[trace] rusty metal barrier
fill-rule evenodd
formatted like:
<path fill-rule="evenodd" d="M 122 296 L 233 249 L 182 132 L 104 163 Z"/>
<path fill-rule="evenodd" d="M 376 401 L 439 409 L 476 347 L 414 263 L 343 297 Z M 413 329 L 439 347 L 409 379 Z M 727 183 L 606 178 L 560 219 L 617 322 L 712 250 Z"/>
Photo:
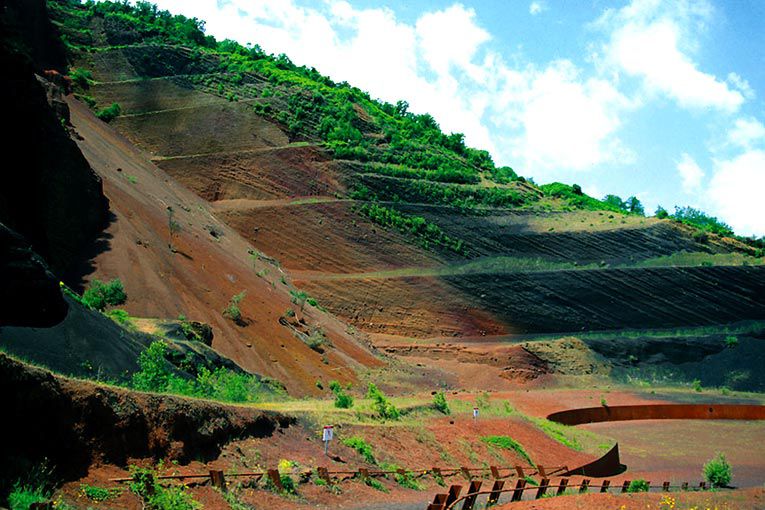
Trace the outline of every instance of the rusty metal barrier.
<path fill-rule="evenodd" d="M 597 493 L 607 493 L 611 487 L 611 480 L 603 480 L 600 485 L 592 485 L 588 479 L 583 480 L 578 484 L 570 484 L 568 478 L 561 478 L 556 485 L 550 485 L 550 479 L 543 479 L 538 486 L 528 485 L 526 479 L 518 479 L 515 487 L 506 489 L 496 484 L 505 482 L 497 481 L 491 490 L 481 490 L 481 482 L 472 483 L 466 493 L 461 496 L 463 486 L 455 485 L 450 486 L 447 494 L 441 493 L 435 495 L 432 503 L 428 504 L 427 510 L 455 510 L 458 504 L 462 503 L 461 510 L 473 510 L 480 496 L 487 496 L 486 507 L 497 505 L 502 494 L 512 494 L 510 502 L 522 501 L 524 491 L 537 491 L 533 499 L 539 499 L 553 495 L 550 491 L 554 490 L 554 496 L 565 495 L 568 490 L 581 494 L 586 493 L 591 489 L 597 489 Z M 707 489 L 706 482 L 701 482 L 696 488 L 689 488 L 689 483 L 685 482 L 680 485 L 673 485 L 666 481 L 659 485 L 648 485 L 648 490 L 657 489 L 663 492 L 668 492 L 673 489 L 702 491 Z M 630 481 L 626 479 L 619 488 L 619 492 L 624 493 L 628 492 Z"/>
<path fill-rule="evenodd" d="M 572 409 L 556 412 L 547 416 L 548 420 L 567 425 L 576 425 L 612 421 L 623 421 L 653 419 L 704 419 L 727 420 L 765 420 L 765 406 L 761 405 L 726 404 L 647 404 L 640 405 L 606 406 Z"/>
<path fill-rule="evenodd" d="M 371 470 L 363 467 L 356 470 L 331 471 L 325 467 L 319 467 L 315 470 L 308 470 L 288 474 L 299 476 L 305 480 L 315 476 L 330 484 L 337 483 L 351 479 L 357 478 L 362 480 L 391 475 L 411 476 L 413 478 L 422 478 L 428 476 L 441 479 L 461 475 L 472 483 L 475 479 L 490 478 L 495 480 L 495 487 L 503 488 L 504 480 L 512 477 L 539 476 L 545 477 L 557 474 L 561 475 L 569 470 L 566 466 L 551 467 L 514 465 L 502 467 L 495 466 L 483 467 L 433 468 L 416 470 L 400 468 L 393 470 Z M 227 486 L 226 478 L 245 478 L 254 479 L 256 484 L 265 477 L 278 489 L 282 490 L 281 475 L 277 468 L 259 472 L 237 472 L 225 473 L 221 470 L 212 469 L 205 473 L 192 473 L 155 476 L 157 480 L 177 480 L 184 481 L 197 479 L 221 490 L 225 491 Z M 110 482 L 121 483 L 134 481 L 132 477 L 111 478 Z"/>

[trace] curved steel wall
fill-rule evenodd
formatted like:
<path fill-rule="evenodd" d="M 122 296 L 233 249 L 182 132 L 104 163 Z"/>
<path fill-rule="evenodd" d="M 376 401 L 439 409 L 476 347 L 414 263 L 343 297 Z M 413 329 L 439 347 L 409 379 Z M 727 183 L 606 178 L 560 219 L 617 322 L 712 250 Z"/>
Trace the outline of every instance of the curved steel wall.
<path fill-rule="evenodd" d="M 657 419 L 712 419 L 735 420 L 765 420 L 765 406 L 759 405 L 715 404 L 650 404 L 644 405 L 607 406 L 566 410 L 550 414 L 546 419 L 567 425 L 575 425 L 600 422 Z"/>

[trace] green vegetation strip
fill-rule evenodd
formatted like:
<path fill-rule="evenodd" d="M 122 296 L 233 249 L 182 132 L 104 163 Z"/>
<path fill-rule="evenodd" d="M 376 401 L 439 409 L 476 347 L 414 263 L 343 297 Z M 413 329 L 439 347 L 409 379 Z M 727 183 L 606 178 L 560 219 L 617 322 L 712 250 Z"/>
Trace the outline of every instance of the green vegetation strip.
<path fill-rule="evenodd" d="M 535 464 L 532 460 L 521 444 L 508 436 L 482 436 L 481 441 L 491 446 L 515 452 L 531 466 L 535 466 Z"/>
<path fill-rule="evenodd" d="M 383 227 L 396 229 L 401 233 L 417 239 L 424 248 L 428 249 L 432 246 L 440 246 L 461 255 L 467 255 L 468 249 L 462 240 L 453 238 L 445 234 L 441 228 L 421 217 L 408 215 L 387 207 L 371 203 L 365 204 L 358 208 L 358 212 Z"/>

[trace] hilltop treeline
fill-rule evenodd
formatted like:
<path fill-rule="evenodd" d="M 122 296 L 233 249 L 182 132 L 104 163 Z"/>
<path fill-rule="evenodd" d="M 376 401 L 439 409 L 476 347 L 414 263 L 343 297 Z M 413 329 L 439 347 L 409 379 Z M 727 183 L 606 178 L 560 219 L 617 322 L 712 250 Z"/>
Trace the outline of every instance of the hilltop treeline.
<path fill-rule="evenodd" d="M 205 32 L 205 21 L 170 13 L 149 2 L 107 1 L 47 0 L 51 10 L 63 33 L 62 39 L 71 52 L 90 52 L 128 45 L 171 45 L 191 48 L 192 58 L 212 60 L 219 93 L 230 100 L 240 99 L 234 90 L 252 75 L 273 85 L 263 90 L 253 108 L 256 113 L 270 118 L 284 126 L 291 138 L 321 142 L 335 159 L 354 162 L 363 174 L 374 174 L 388 179 L 364 180 L 359 187 L 350 189 L 353 197 L 366 200 L 413 201 L 454 206 L 464 211 L 482 207 L 537 208 L 547 210 L 602 210 L 628 214 L 645 215 L 644 207 L 635 195 L 624 200 L 613 194 L 600 199 L 585 195 L 580 186 L 555 182 L 539 186 L 519 175 L 510 166 L 496 166 L 489 152 L 467 146 L 462 133 L 445 133 L 431 115 L 412 113 L 406 100 L 391 103 L 372 98 L 368 93 L 345 82 L 335 82 L 312 67 L 295 65 L 286 54 L 269 54 L 256 44 L 245 46 L 229 39 L 220 41 Z M 656 215 L 690 225 L 702 231 L 722 235 L 733 235 L 731 227 L 695 209 L 684 207 L 670 214 L 660 207 Z M 93 40 L 91 22 L 95 18 L 101 19 L 108 35 L 106 48 Z M 213 79 L 202 78 L 202 83 L 211 84 Z"/>

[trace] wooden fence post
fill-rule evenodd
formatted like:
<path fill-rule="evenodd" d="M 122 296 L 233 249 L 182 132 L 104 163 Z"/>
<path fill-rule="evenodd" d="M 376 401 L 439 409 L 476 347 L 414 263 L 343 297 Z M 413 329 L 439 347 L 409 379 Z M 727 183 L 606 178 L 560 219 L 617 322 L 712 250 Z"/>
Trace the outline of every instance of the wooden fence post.
<path fill-rule="evenodd" d="M 428 510 L 444 510 L 446 504 L 447 494 L 436 494 L 432 503 L 428 506 Z"/>
<path fill-rule="evenodd" d="M 610 480 L 604 480 L 602 483 L 600 490 L 601 493 L 607 493 L 610 485 Z"/>
<path fill-rule="evenodd" d="M 539 499 L 543 497 L 545 494 L 549 485 L 550 481 L 548 478 L 543 478 L 540 483 L 539 487 L 537 491 L 535 499 Z"/>
<path fill-rule="evenodd" d="M 513 491 L 511 501 L 513 502 L 522 500 L 524 490 L 527 484 L 526 479 L 522 478 L 517 480 L 516 485 Z"/>
<path fill-rule="evenodd" d="M 624 480 L 621 491 L 622 493 L 626 493 L 628 490 L 629 486 L 631 482 L 630 480 Z"/>
<path fill-rule="evenodd" d="M 492 489 L 487 502 L 487 506 L 495 505 L 498 501 L 501 495 L 500 491 L 504 488 L 505 481 L 501 480 L 497 480 L 493 483 Z"/>
<path fill-rule="evenodd" d="M 565 478 L 561 479 L 557 490 L 556 495 L 560 496 L 561 495 L 566 491 L 568 484 L 569 480 L 568 478 Z"/>
<path fill-rule="evenodd" d="M 583 479 L 580 485 L 579 492 L 580 493 L 587 493 L 589 488 L 590 480 L 588 479 Z"/>
<path fill-rule="evenodd" d="M 448 506 L 458 499 L 460 494 L 462 490 L 462 486 L 456 485 L 450 485 L 449 490 L 445 505 Z"/>
<path fill-rule="evenodd" d="M 275 487 L 280 491 L 284 490 L 281 480 L 280 475 L 278 470 L 274 469 L 267 470 L 267 474 L 269 478 Z"/>
<path fill-rule="evenodd" d="M 224 474 L 222 470 L 209 470 L 209 473 L 212 486 L 224 492 L 226 491 L 226 484 Z"/>
<path fill-rule="evenodd" d="M 462 510 L 473 510 L 478 494 L 482 485 L 482 481 L 478 480 L 470 481 L 470 485 L 468 490 L 468 494 L 463 503 Z"/>

